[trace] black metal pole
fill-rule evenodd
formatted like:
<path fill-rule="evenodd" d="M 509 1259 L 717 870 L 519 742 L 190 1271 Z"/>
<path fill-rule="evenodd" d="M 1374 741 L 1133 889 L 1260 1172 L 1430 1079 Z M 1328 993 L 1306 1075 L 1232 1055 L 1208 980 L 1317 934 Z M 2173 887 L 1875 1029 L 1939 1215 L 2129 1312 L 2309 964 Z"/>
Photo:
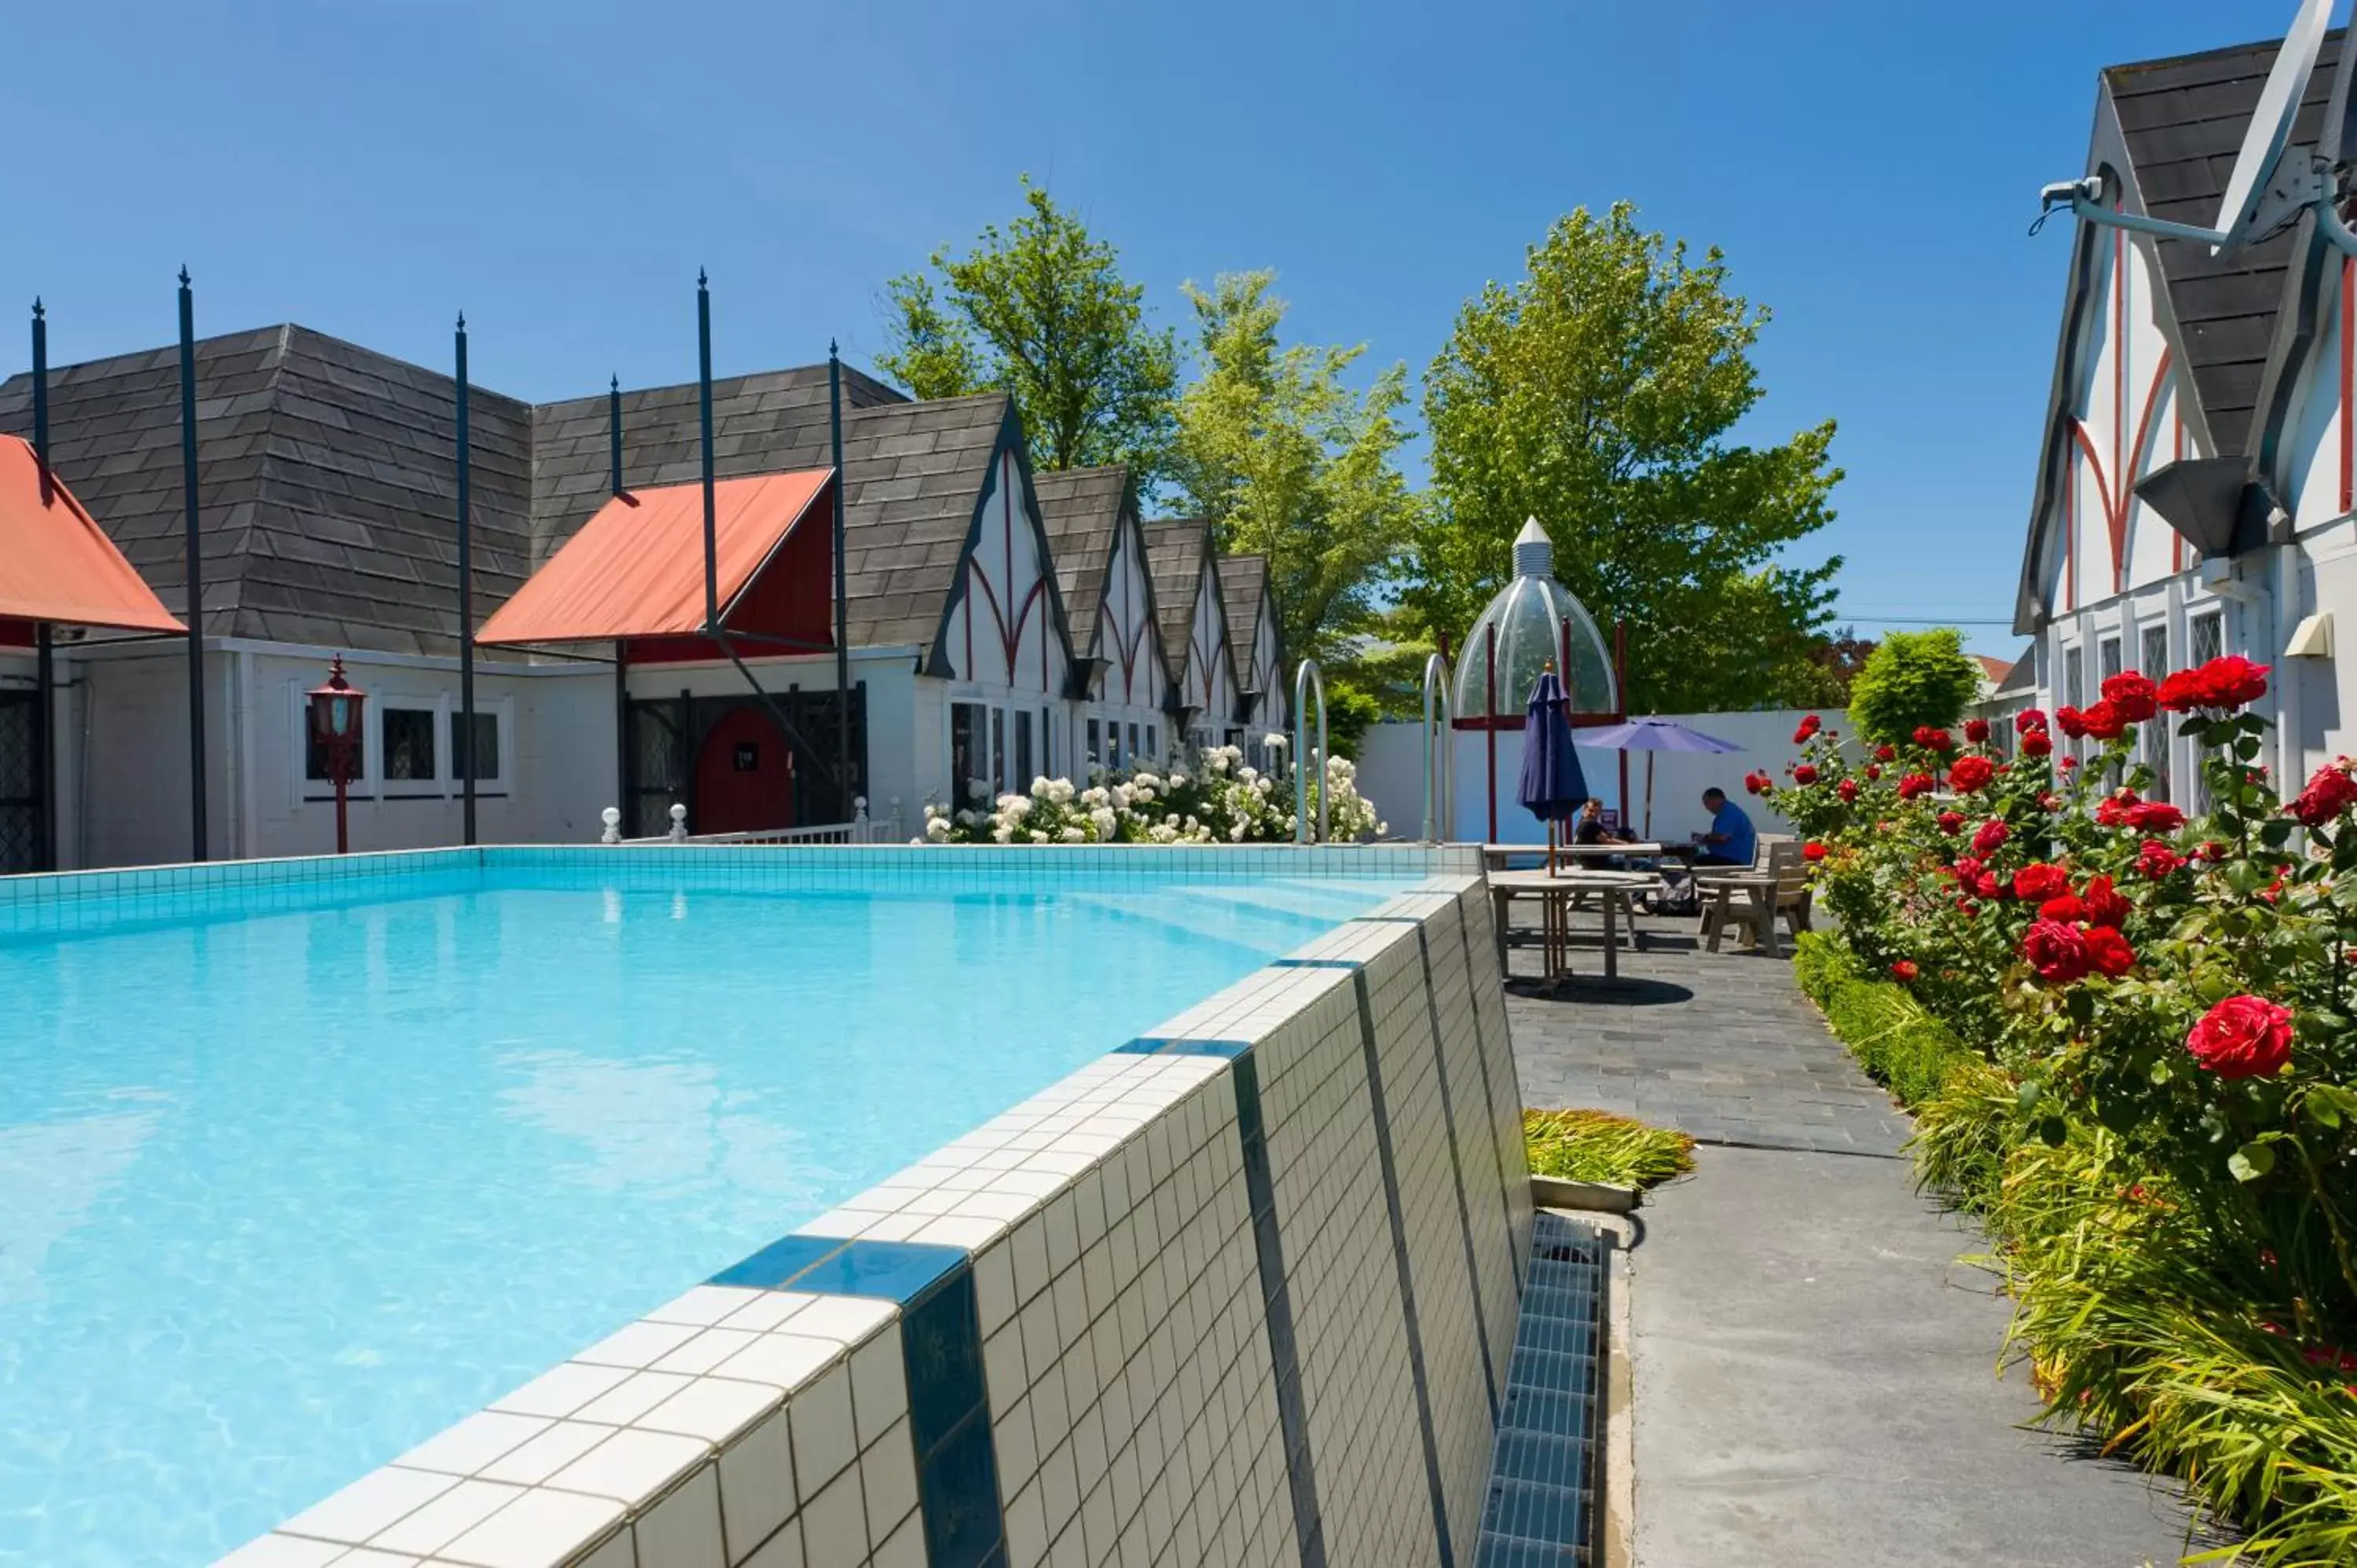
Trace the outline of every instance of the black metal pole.
<path fill-rule="evenodd" d="M 713 434 L 710 301 L 707 279 L 700 268 L 698 280 L 699 395 L 702 456 L 703 527 L 705 602 L 705 629 L 707 633 L 717 631 L 719 619 L 716 586 L 716 510 Z"/>
<path fill-rule="evenodd" d="M 618 807 L 624 812 L 627 831 L 637 834 L 636 806 L 631 789 L 630 723 L 626 639 L 617 639 L 614 645 L 617 754 Z M 609 378 L 609 475 L 611 494 L 618 497 L 624 493 L 622 411 L 618 373 Z"/>
<path fill-rule="evenodd" d="M 199 522 L 198 442 L 192 293 L 189 275 L 184 265 L 178 275 L 179 355 L 186 532 L 186 559 L 190 769 L 191 860 L 207 861 L 206 752 L 204 687 L 203 585 Z"/>
<path fill-rule="evenodd" d="M 470 494 L 470 426 L 467 331 L 463 312 L 457 317 L 455 338 L 456 376 L 457 507 L 461 723 L 463 744 L 457 748 L 461 761 L 463 843 L 472 847 L 477 842 L 477 734 L 474 690 L 474 638 L 471 604 L 472 595 Z"/>
<path fill-rule="evenodd" d="M 57 870 L 57 835 L 54 690 L 55 686 L 54 634 L 52 624 L 44 619 L 36 627 L 37 693 L 35 743 L 39 796 L 39 840 L 37 849 L 37 870 Z M 34 303 L 31 329 L 34 435 L 33 440 L 42 505 L 50 505 L 53 496 L 48 436 L 47 385 L 47 335 L 44 307 L 38 297 Z"/>
<path fill-rule="evenodd" d="M 834 588 L 838 720 L 837 778 L 839 789 L 847 792 L 851 787 L 850 755 L 850 692 L 848 670 L 845 540 L 845 499 L 840 366 L 837 344 L 831 338 L 829 363 L 830 426 L 832 458 Z M 851 820 L 851 800 L 842 800 L 838 820 Z"/>

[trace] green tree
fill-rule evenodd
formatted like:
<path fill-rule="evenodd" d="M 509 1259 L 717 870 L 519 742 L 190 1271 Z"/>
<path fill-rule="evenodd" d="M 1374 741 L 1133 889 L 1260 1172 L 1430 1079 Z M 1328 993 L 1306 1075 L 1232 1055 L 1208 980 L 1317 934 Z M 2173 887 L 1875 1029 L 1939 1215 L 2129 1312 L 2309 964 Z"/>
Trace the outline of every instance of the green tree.
<path fill-rule="evenodd" d="M 1983 671 L 1964 650 L 1960 631 L 1945 628 L 1913 633 L 1891 632 L 1876 646 L 1851 683 L 1849 708 L 1851 723 L 1866 740 L 1896 744 L 1909 739 L 1919 726 L 1948 727 L 1956 724 L 1979 691 Z"/>
<path fill-rule="evenodd" d="M 1600 219 L 1581 209 L 1558 220 L 1527 254 L 1524 277 L 1490 285 L 1465 305 L 1425 384 L 1435 493 L 1402 585 L 1402 600 L 1433 634 L 1459 638 L 1510 572 L 1511 538 L 1534 516 L 1555 539 L 1556 571 L 1606 628 L 1618 618 L 1629 628 L 1629 706 L 1637 713 L 1749 708 L 1795 700 L 1819 686 L 1809 655 L 1829 617 L 1837 557 L 1814 566 L 1787 564 L 1784 551 L 1831 521 L 1830 420 L 1766 448 L 1730 443 L 1727 433 L 1763 395 L 1749 354 L 1770 313 L 1728 292 L 1728 273 L 1717 249 L 1691 263 L 1685 245 L 1638 228 L 1633 207 L 1620 202 Z"/>
<path fill-rule="evenodd" d="M 1011 395 L 1022 417 L 1034 460 L 1043 470 L 1126 463 L 1144 487 L 1162 476 L 1172 430 L 1178 369 L 1175 337 L 1145 320 L 1143 286 L 1124 280 L 1115 251 L 1026 177 L 1021 183 L 1027 210 L 1006 227 L 987 226 L 964 256 L 936 250 L 929 267 L 894 278 L 887 285 L 887 349 L 877 366 L 921 399 L 1000 390 Z"/>
<path fill-rule="evenodd" d="M 1179 398 L 1170 476 L 1182 510 L 1209 520 L 1222 553 L 1264 555 L 1281 617 L 1287 658 L 1313 657 L 1338 671 L 1357 653 L 1378 613 L 1376 596 L 1386 569 L 1409 538 L 1420 503 L 1396 466 L 1397 450 L 1411 434 L 1399 416 L 1408 403 L 1405 365 L 1383 369 L 1362 394 L 1345 387 L 1342 378 L 1365 348 L 1279 343 L 1279 330 L 1287 304 L 1273 293 L 1273 271 L 1219 275 L 1211 290 L 1182 285 L 1194 311 L 1201 372 Z"/>

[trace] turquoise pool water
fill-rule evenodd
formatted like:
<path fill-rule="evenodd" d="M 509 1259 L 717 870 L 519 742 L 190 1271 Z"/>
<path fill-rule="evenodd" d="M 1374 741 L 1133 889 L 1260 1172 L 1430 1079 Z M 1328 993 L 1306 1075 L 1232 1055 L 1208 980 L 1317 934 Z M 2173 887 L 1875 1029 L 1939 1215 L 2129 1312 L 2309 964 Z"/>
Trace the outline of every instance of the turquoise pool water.
<path fill-rule="evenodd" d="M 682 1290 L 1125 1039 L 1406 885 L 1402 879 L 1152 880 L 1138 873 L 1040 880 L 984 868 L 949 887 L 871 890 L 892 878 L 851 872 L 794 893 L 731 888 L 718 856 L 667 877 L 631 852 L 631 874 L 608 879 L 593 858 L 382 876 L 361 890 L 263 883 L 230 894 L 135 891 L 74 912 L 70 934 L 0 934 L 0 1563 L 64 1568 L 207 1563 Z"/>

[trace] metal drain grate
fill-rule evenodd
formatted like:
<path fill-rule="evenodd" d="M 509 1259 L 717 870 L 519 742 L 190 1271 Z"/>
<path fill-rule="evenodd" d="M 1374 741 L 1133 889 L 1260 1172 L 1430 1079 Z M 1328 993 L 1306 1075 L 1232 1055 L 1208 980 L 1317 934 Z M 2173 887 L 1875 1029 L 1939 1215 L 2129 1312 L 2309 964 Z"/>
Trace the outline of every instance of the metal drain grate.
<path fill-rule="evenodd" d="M 1592 1563 L 1596 1520 L 1597 1456 L 1606 1254 L 1600 1236 L 1590 1228 L 1542 1210 L 1534 1219 L 1532 1258 L 1503 1397 L 1478 1552 L 1478 1568 L 1561 1568 Z"/>

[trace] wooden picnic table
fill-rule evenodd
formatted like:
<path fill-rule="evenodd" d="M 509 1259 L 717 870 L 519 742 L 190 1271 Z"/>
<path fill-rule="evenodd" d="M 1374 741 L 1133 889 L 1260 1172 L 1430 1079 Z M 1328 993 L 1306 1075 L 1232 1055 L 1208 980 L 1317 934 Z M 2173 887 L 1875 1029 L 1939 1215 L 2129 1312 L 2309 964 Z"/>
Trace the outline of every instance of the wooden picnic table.
<path fill-rule="evenodd" d="M 1492 871 L 1488 875 L 1501 974 L 1505 973 L 1507 918 L 1512 902 L 1519 897 L 1537 897 L 1542 908 L 1543 974 L 1551 981 L 1568 974 L 1568 930 L 1570 905 L 1577 895 L 1597 895 L 1603 908 L 1604 976 L 1616 979 L 1620 921 L 1628 920 L 1633 937 L 1633 895 L 1658 885 L 1658 876 L 1649 873 L 1579 870 L 1551 872 L 1542 870 Z"/>

